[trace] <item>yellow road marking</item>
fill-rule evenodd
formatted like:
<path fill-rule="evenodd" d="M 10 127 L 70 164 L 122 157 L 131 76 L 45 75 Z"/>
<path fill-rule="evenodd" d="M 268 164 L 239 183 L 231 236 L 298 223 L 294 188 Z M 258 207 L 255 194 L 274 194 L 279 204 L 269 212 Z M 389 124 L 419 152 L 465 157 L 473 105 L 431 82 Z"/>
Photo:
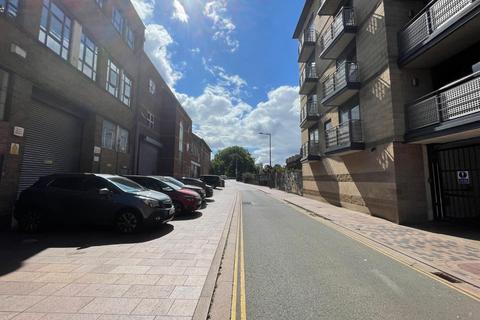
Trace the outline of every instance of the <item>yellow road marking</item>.
<path fill-rule="evenodd" d="M 311 218 L 337 231 L 353 240 L 357 241 L 373 250 L 374 250 L 414 270 L 418 272 L 459 292 L 475 300 L 480 302 L 480 297 L 477 296 L 461 288 L 455 286 L 443 279 L 431 274 L 404 261 L 398 258 L 386 251 L 376 246 L 369 243 L 359 235 L 353 235 L 346 232 L 354 232 L 348 230 L 344 230 L 343 227 L 337 225 L 331 222 L 326 221 L 319 217 L 313 217 L 309 214 L 305 214 L 306 210 L 300 208 L 287 202 L 291 207 Z"/>
<path fill-rule="evenodd" d="M 240 254 L 241 261 L 240 268 L 240 294 L 241 320 L 246 320 L 246 304 L 245 281 L 245 269 L 244 252 L 244 248 L 243 215 L 243 206 L 241 206 L 240 213 L 240 241 L 241 245 Z"/>
<path fill-rule="evenodd" d="M 231 320 L 236 320 L 237 318 L 237 313 L 236 315 L 237 307 L 237 295 L 238 285 L 237 281 L 238 267 L 239 249 L 240 223 L 240 215 L 237 224 L 236 245 L 234 263 L 234 274 L 232 292 L 231 314 Z M 241 201 L 238 198 L 237 201 Z"/>

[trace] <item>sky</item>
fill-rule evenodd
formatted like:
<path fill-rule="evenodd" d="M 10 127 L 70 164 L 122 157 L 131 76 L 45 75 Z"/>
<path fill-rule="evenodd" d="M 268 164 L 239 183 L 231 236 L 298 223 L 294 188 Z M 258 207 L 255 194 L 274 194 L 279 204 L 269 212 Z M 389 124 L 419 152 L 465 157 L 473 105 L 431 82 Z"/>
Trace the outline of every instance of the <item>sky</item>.
<path fill-rule="evenodd" d="M 145 50 L 192 119 L 194 132 L 206 140 L 214 152 L 229 146 L 238 145 L 245 147 L 251 152 L 257 163 L 267 164 L 269 160 L 269 150 L 268 137 L 257 134 L 262 131 L 272 133 L 272 163 L 284 164 L 286 158 L 299 152 L 300 146 L 297 44 L 292 35 L 303 6 L 304 0 L 131 0 L 146 25 Z"/>

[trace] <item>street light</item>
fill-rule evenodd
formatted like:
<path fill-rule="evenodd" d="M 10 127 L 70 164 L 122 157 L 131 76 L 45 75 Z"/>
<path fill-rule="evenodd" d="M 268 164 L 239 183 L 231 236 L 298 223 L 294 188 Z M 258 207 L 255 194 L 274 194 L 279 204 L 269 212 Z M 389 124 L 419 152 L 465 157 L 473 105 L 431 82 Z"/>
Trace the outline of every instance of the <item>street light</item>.
<path fill-rule="evenodd" d="M 260 133 L 257 133 L 261 135 L 265 135 L 269 136 L 269 160 L 270 166 L 272 169 L 272 160 L 271 153 L 272 149 L 271 144 L 271 133 L 258 132 Z"/>

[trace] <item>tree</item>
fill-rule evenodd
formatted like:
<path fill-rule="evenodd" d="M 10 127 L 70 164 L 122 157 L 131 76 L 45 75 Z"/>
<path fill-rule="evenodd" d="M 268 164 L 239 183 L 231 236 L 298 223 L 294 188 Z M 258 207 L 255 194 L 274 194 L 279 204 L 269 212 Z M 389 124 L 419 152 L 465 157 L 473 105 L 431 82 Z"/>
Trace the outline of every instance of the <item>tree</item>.
<path fill-rule="evenodd" d="M 249 152 L 245 148 L 238 146 L 232 146 L 219 151 L 215 156 L 212 162 L 213 172 L 218 175 L 226 175 L 230 177 L 240 177 L 243 173 L 248 172 L 256 172 L 255 162 L 253 158 Z"/>

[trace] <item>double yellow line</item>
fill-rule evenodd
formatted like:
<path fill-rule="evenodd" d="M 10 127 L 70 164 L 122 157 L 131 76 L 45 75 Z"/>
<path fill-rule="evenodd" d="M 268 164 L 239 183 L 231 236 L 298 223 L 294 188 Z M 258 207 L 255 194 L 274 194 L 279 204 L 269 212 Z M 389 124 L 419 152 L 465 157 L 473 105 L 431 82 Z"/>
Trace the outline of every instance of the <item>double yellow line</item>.
<path fill-rule="evenodd" d="M 237 226 L 236 247 L 234 265 L 234 275 L 232 293 L 231 316 L 231 320 L 237 320 L 237 309 L 238 295 L 240 295 L 240 320 L 246 320 L 246 305 L 245 282 L 244 248 L 243 227 L 243 208 L 240 195 L 239 200 L 240 205 L 240 209 Z"/>

